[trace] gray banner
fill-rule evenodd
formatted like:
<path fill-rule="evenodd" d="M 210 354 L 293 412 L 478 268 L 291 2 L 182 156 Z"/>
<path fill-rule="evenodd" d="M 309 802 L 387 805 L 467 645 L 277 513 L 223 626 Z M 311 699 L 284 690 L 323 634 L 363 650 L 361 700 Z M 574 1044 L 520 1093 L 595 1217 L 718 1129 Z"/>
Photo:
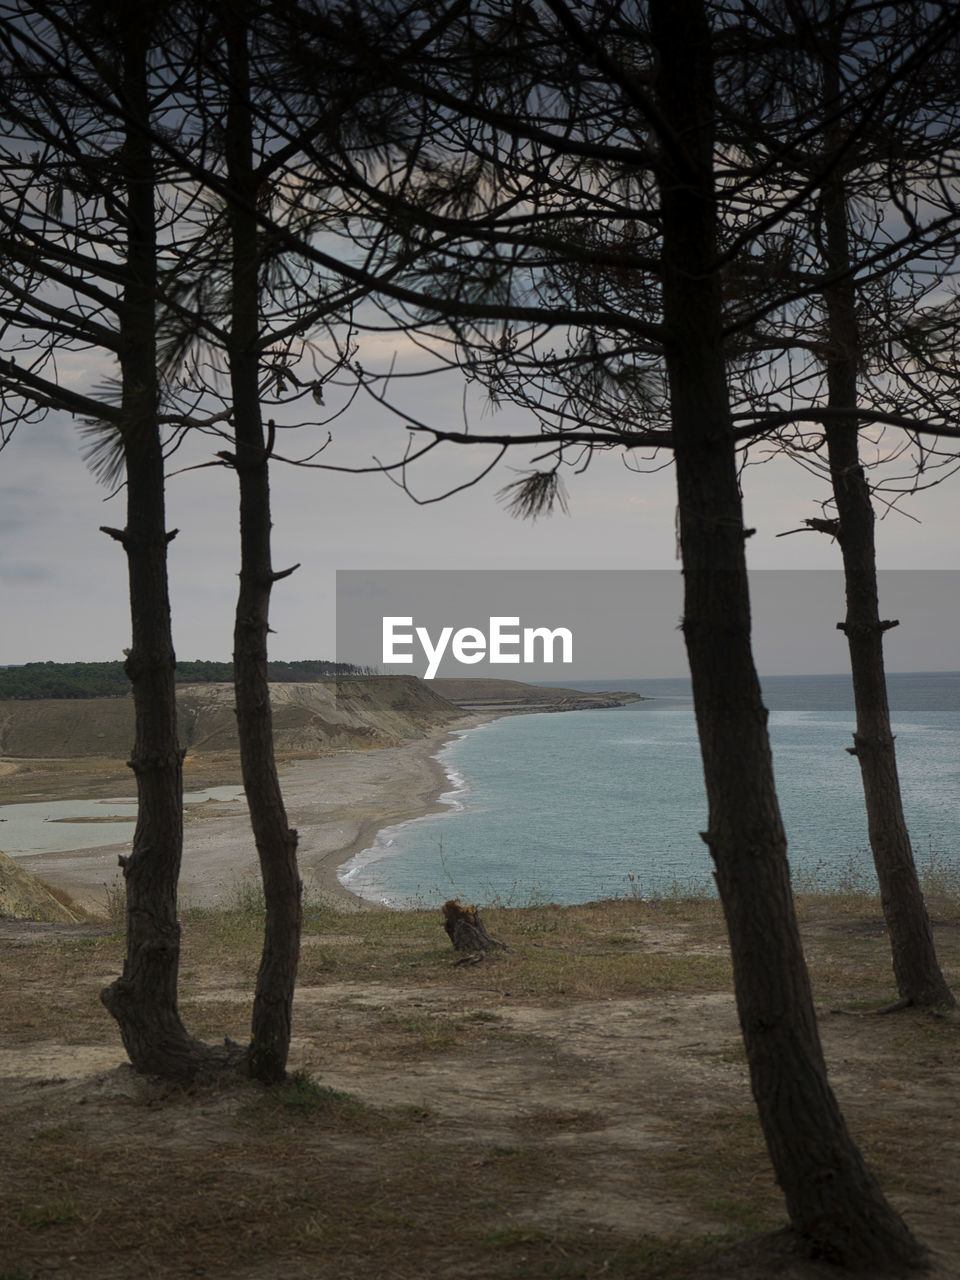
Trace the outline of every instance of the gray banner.
<path fill-rule="evenodd" d="M 670 570 L 468 571 L 347 571 L 337 572 L 337 660 L 394 674 L 570 683 L 579 680 L 635 679 L 688 674 L 681 630 L 682 576 Z M 836 625 L 845 615 L 844 577 L 841 571 L 763 570 L 750 573 L 754 650 L 760 674 L 840 673 L 848 669 L 847 641 Z M 901 622 L 885 635 L 886 666 L 889 671 L 960 670 L 960 572 L 891 570 L 879 574 L 880 616 Z"/>
<path fill-rule="evenodd" d="M 338 571 L 337 576 L 337 661 L 378 669 L 385 674 L 408 674 L 423 678 L 444 677 L 555 681 L 625 676 L 636 669 L 643 644 L 643 618 L 649 606 L 644 598 L 643 580 L 651 575 L 638 571 Z M 676 575 L 666 575 L 675 591 L 680 587 Z"/>

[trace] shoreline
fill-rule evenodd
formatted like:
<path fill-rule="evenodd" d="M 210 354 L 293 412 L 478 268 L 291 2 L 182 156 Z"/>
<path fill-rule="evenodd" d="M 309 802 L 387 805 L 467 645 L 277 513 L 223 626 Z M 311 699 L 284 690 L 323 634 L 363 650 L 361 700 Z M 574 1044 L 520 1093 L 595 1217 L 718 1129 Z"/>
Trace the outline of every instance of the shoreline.
<path fill-rule="evenodd" d="M 345 779 L 348 787 L 363 789 L 330 808 L 318 822 L 315 815 L 315 801 L 298 810 L 295 799 L 299 782 L 292 772 L 317 761 L 298 761 L 281 778 L 292 824 L 301 823 L 299 857 L 305 892 L 359 910 L 382 907 L 386 904 L 355 893 L 340 881 L 337 873 L 358 854 L 373 846 L 381 830 L 447 810 L 439 797 L 451 790 L 451 779 L 436 754 L 462 733 L 499 717 L 490 713 L 469 714 L 443 730 L 401 746 L 368 752 L 352 752 L 324 758 L 324 762 L 346 763 L 353 756 L 355 763 Z M 340 771 L 331 769 L 327 781 Z"/>
<path fill-rule="evenodd" d="M 344 909 L 360 911 L 384 905 L 354 893 L 337 879 L 340 868 L 365 849 L 372 847 L 380 830 L 445 810 L 439 796 L 452 789 L 449 776 L 436 756 L 443 746 L 465 731 L 498 718 L 495 713 L 469 713 L 435 733 L 394 747 L 338 752 L 280 763 L 280 778 L 290 824 L 299 832 L 298 857 L 305 895 Z M 183 860 L 178 894 L 183 907 L 212 907 L 227 904 L 243 884 L 259 879 L 259 869 L 240 784 L 230 801 L 209 800 L 185 805 Z M 112 887 L 121 883 L 117 857 L 129 850 L 129 844 L 117 843 L 77 851 L 17 855 L 17 863 L 43 882 L 65 891 L 86 909 L 102 913 Z M 220 785 L 232 786 L 237 769 L 224 761 Z"/>

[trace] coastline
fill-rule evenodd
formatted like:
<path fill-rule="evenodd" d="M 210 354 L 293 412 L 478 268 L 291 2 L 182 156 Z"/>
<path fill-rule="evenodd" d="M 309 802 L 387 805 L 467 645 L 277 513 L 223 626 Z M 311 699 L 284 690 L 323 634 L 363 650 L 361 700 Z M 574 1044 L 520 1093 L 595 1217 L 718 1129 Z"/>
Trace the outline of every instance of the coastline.
<path fill-rule="evenodd" d="M 394 747 L 336 752 L 318 757 L 290 760 L 280 765 L 280 778 L 290 823 L 300 833 L 298 854 L 305 896 L 337 905 L 340 910 L 364 910 L 380 904 L 363 899 L 339 882 L 338 870 L 354 856 L 374 844 L 377 834 L 387 827 L 444 810 L 439 797 L 451 788 L 448 775 L 435 754 L 461 732 L 498 718 L 496 712 L 469 713 L 436 733 Z M 240 784 L 234 798 L 226 801 L 212 800 L 185 806 L 184 848 L 179 897 L 183 906 L 212 907 L 231 901 L 239 886 L 259 879 L 259 870 Z M 39 879 L 70 894 L 78 903 L 93 911 L 103 911 L 110 888 L 119 883 L 118 857 L 129 848 L 120 843 L 64 853 L 18 855 L 16 862 Z M 230 768 L 231 777 L 221 779 L 219 785 L 230 785 L 236 769 Z"/>
<path fill-rule="evenodd" d="M 359 853 L 373 846 L 379 833 L 386 828 L 446 810 L 439 797 L 451 789 L 449 775 L 436 757 L 441 748 L 465 731 L 498 718 L 492 713 L 469 714 L 441 731 L 403 745 L 366 752 L 346 752 L 313 761 L 300 761 L 290 765 L 281 777 L 291 822 L 300 832 L 299 858 L 306 892 L 346 908 L 360 910 L 383 905 L 363 898 L 342 884 L 337 876 L 341 868 Z M 332 791 L 336 799 L 330 802 L 316 792 L 319 785 Z M 328 766 L 311 778 L 316 764 Z"/>

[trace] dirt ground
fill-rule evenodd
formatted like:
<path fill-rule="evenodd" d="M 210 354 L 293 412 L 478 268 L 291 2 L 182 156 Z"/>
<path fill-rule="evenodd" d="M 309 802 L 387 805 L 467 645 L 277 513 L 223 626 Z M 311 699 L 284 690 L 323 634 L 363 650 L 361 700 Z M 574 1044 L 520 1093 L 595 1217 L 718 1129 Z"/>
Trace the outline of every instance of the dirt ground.
<path fill-rule="evenodd" d="M 0 1280 L 73 1280 L 203 1276 L 220 1280 L 401 1280 L 520 1277 L 661 1277 L 673 1280 L 818 1280 L 838 1273 L 796 1253 L 759 1132 L 730 987 L 729 960 L 716 904 L 619 901 L 565 909 L 548 906 L 485 912 L 487 927 L 511 949 L 481 965 L 456 967 L 436 912 L 339 913 L 329 906 L 309 907 L 296 1009 L 291 1081 L 272 1091 L 232 1078 L 180 1090 L 134 1075 L 96 993 L 119 971 L 123 942 L 108 926 L 0 925 L 3 972 L 0 1107 L 4 1152 L 0 1182 Z M 960 1023 L 956 1017 L 869 1013 L 891 996 L 887 942 L 875 902 L 809 898 L 800 909 L 831 1077 L 852 1132 L 891 1200 L 932 1253 L 936 1280 L 960 1276 Z M 181 1009 L 188 1028 L 207 1039 L 245 1039 L 258 950 L 255 903 L 226 912 L 192 912 L 185 921 Z M 946 901 L 937 907 L 937 948 L 955 990 L 960 984 L 960 909 Z"/>

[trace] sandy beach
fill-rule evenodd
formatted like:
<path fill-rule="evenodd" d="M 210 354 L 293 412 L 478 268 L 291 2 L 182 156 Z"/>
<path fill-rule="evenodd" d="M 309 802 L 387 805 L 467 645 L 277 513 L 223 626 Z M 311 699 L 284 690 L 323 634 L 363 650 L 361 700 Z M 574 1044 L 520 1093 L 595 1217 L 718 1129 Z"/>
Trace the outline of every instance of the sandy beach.
<path fill-rule="evenodd" d="M 448 776 L 434 756 L 458 732 L 493 718 L 489 713 L 467 716 L 442 732 L 395 747 L 363 751 L 348 751 L 283 763 L 280 774 L 290 822 L 299 832 L 299 857 L 306 894 L 348 909 L 364 910 L 365 902 L 342 886 L 337 877 L 338 868 L 373 843 L 382 828 L 443 809 L 438 797 L 449 788 Z M 181 903 L 186 906 L 212 906 L 231 900 L 239 885 L 257 880 L 259 871 L 241 787 L 237 785 L 234 798 L 187 805 L 185 811 L 184 853 L 180 883 Z M 109 886 L 120 882 L 118 856 L 128 849 L 123 843 L 76 851 L 19 856 L 19 864 L 45 882 L 70 893 L 82 906 L 102 910 Z M 221 781 L 237 776 L 235 764 Z M 118 794 L 106 784 L 105 796 Z"/>

